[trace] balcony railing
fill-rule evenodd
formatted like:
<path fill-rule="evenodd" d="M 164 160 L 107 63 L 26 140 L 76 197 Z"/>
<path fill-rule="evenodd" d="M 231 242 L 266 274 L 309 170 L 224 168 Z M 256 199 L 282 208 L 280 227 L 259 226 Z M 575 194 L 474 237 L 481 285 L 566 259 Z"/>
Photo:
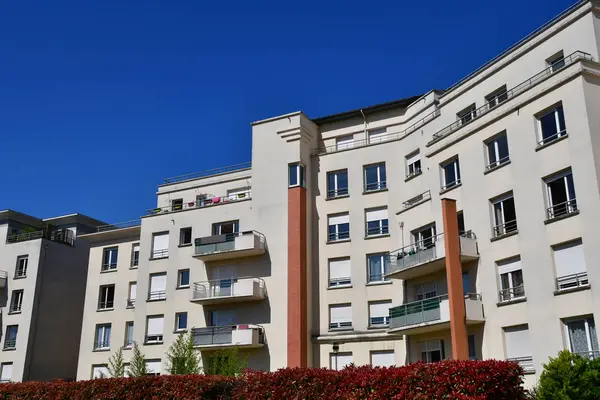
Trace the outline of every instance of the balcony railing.
<path fill-rule="evenodd" d="M 542 139 L 543 140 L 538 141 L 538 147 L 540 147 L 544 145 L 546 145 L 555 141 L 560 138 L 568 135 L 567 131 L 565 129 L 547 137 Z"/>
<path fill-rule="evenodd" d="M 578 210 L 576 199 L 572 199 L 565 202 L 560 203 L 552 206 L 547 209 L 547 217 L 549 220 L 555 218 L 577 212 Z"/>
<path fill-rule="evenodd" d="M 232 203 L 245 200 L 251 199 L 251 189 L 246 191 L 233 193 L 228 195 L 221 196 L 207 195 L 206 199 L 200 199 L 195 201 L 175 204 L 164 207 L 158 207 L 147 211 L 149 215 L 161 214 L 180 211 L 183 210 L 203 208 L 224 204 Z"/>
<path fill-rule="evenodd" d="M 383 190 L 387 188 L 387 185 L 386 181 L 377 181 L 379 182 L 375 182 L 365 183 L 364 187 L 364 191 L 367 192 L 371 192 Z"/>
<path fill-rule="evenodd" d="M 428 239 L 425 239 L 389 253 L 390 273 L 406 269 L 437 259 L 436 246 L 438 242 L 442 243 L 443 248 L 443 232 Z"/>
<path fill-rule="evenodd" d="M 497 161 L 489 163 L 486 167 L 486 170 L 489 171 L 499 167 L 504 164 L 510 161 L 510 157 L 508 156 L 505 157 Z"/>
<path fill-rule="evenodd" d="M 409 303 L 396 307 L 390 308 L 390 312 L 391 322 L 390 326 L 392 329 L 396 328 L 440 320 L 441 316 L 440 306 L 441 300 L 448 300 L 448 294 L 418 301 Z"/>
<path fill-rule="evenodd" d="M 126 302 L 126 308 L 135 308 L 136 299 L 127 299 Z"/>
<path fill-rule="evenodd" d="M 578 352 L 574 353 L 576 354 L 582 357 L 582 358 L 586 358 L 592 360 L 600 358 L 600 351 L 596 350 L 590 350 L 592 351 Z"/>
<path fill-rule="evenodd" d="M 100 302 L 99 301 L 98 310 L 102 310 L 113 309 L 114 305 L 114 301 L 112 300 L 108 301 L 104 301 Z"/>
<path fill-rule="evenodd" d="M 349 192 L 347 187 L 343 188 L 332 189 L 327 191 L 327 199 L 331 199 L 339 197 L 347 196 Z"/>
<path fill-rule="evenodd" d="M 16 339 L 6 339 L 4 343 L 4 349 L 12 349 L 16 348 Z"/>
<path fill-rule="evenodd" d="M 193 285 L 192 300 L 206 300 L 233 297 L 239 297 L 244 298 L 253 297 L 264 298 L 266 288 L 264 280 L 260 278 L 232 278 L 230 279 L 221 279 L 202 282 L 195 282 Z"/>
<path fill-rule="evenodd" d="M 499 303 L 507 302 L 525 297 L 525 290 L 523 285 L 519 286 L 500 290 L 499 293 Z"/>
<path fill-rule="evenodd" d="M 138 220 L 133 220 L 110 224 L 99 226 L 97 228 L 97 232 L 103 232 L 115 230 L 128 228 L 132 227 L 136 227 L 141 225 L 141 220 L 137 219 Z"/>
<path fill-rule="evenodd" d="M 152 250 L 151 255 L 151 259 L 155 259 L 166 258 L 169 256 L 169 250 L 167 249 L 159 249 L 157 250 Z"/>
<path fill-rule="evenodd" d="M 330 322 L 329 324 L 329 328 L 330 330 L 341 329 L 347 329 L 352 328 L 352 321 L 345 321 L 343 322 Z"/>
<path fill-rule="evenodd" d="M 264 335 L 264 331 L 262 327 L 257 325 L 233 325 L 229 326 L 217 326 L 202 328 L 196 328 L 192 329 L 193 342 L 195 347 L 225 347 L 229 346 L 252 347 L 261 347 L 265 344 Z"/>
<path fill-rule="evenodd" d="M 500 103 L 495 99 L 472 111 L 471 116 L 467 121 L 465 118 L 458 120 L 442 129 L 434 134 L 432 139 L 428 144 L 432 144 L 451 134 L 463 126 L 468 124 L 478 119 L 492 110 L 503 105 L 515 97 L 541 82 L 552 75 L 572 64 L 581 60 L 592 60 L 592 56 L 586 52 L 577 51 L 564 58 L 564 67 L 557 69 L 556 66 L 551 66 L 545 69 L 506 92 L 506 100 Z M 499 94 L 501 95 L 503 99 L 505 94 Z"/>
<path fill-rule="evenodd" d="M 164 184 L 168 184 L 202 178 L 240 171 L 245 170 L 251 168 L 251 162 L 243 163 L 217 168 L 194 173 L 186 174 L 164 179 Z"/>
<path fill-rule="evenodd" d="M 431 199 L 431 194 L 430 190 L 428 190 L 424 192 L 417 195 L 410 199 L 403 202 L 403 209 L 405 210 L 415 206 L 416 205 L 427 200 Z"/>
<path fill-rule="evenodd" d="M 103 263 L 101 269 L 102 272 L 104 272 L 112 270 L 116 270 L 117 266 L 117 263 L 115 262 L 113 263 Z"/>
<path fill-rule="evenodd" d="M 148 301 L 165 300 L 166 298 L 166 291 L 152 291 L 148 293 Z"/>
<path fill-rule="evenodd" d="M 346 286 L 351 284 L 351 278 L 349 277 L 344 277 L 340 278 L 330 278 L 329 281 L 329 287 L 331 288 L 333 287 Z"/>
<path fill-rule="evenodd" d="M 367 228 L 365 234 L 366 232 L 366 237 L 385 235 L 389 234 L 389 227 L 387 226 L 381 225 L 377 227 Z"/>
<path fill-rule="evenodd" d="M 556 278 L 556 282 L 557 290 L 559 291 L 563 290 L 589 286 L 589 282 L 587 272 L 583 272 Z"/>
<path fill-rule="evenodd" d="M 11 304 L 9 308 L 9 313 L 16 313 L 21 312 L 22 306 L 21 304 Z"/>
<path fill-rule="evenodd" d="M 154 344 L 163 343 L 163 334 L 150 334 L 145 336 L 145 344 Z"/>
<path fill-rule="evenodd" d="M 494 226 L 492 230 L 492 237 L 499 237 L 508 234 L 512 232 L 517 231 L 517 220 L 513 220 Z"/>
<path fill-rule="evenodd" d="M 55 230 L 50 232 L 43 230 L 18 234 L 7 236 L 6 243 L 16 243 L 44 238 L 58 243 L 61 243 L 73 246 L 75 240 L 73 232 L 65 228 Z"/>
<path fill-rule="evenodd" d="M 415 122 L 403 130 L 398 132 L 391 133 L 377 137 L 376 143 L 386 142 L 400 139 L 414 132 L 421 127 L 432 120 L 440 114 L 440 111 L 437 109 Z M 374 143 L 366 139 L 359 139 L 347 142 L 345 142 L 343 146 L 336 144 L 319 148 L 315 150 L 315 155 L 318 155 L 332 153 L 343 150 L 367 146 Z"/>
<path fill-rule="evenodd" d="M 208 260 L 215 259 L 222 259 L 232 257 L 236 254 L 240 256 L 247 256 L 263 254 L 265 252 L 266 244 L 265 236 L 261 233 L 256 231 L 246 231 L 242 232 L 237 232 L 194 239 L 195 249 L 195 256 Z"/>
<path fill-rule="evenodd" d="M 106 341 L 95 341 L 94 344 L 94 350 L 102 350 L 109 349 L 110 347 L 110 341 L 108 340 Z"/>
<path fill-rule="evenodd" d="M 519 364 L 523 369 L 525 373 L 533 373 L 535 372 L 535 368 L 533 358 L 532 356 L 525 356 L 527 357 L 508 358 L 507 361 L 515 362 Z"/>

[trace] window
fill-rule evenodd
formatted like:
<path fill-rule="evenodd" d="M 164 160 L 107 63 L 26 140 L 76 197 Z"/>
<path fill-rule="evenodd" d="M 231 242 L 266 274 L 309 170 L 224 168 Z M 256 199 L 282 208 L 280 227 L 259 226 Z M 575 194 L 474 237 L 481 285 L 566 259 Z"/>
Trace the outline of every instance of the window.
<path fill-rule="evenodd" d="M 547 201 L 548 205 L 547 214 L 547 218 L 550 219 L 573 213 L 578 211 L 572 174 L 570 170 L 564 172 L 545 179 L 545 181 L 547 192 Z"/>
<path fill-rule="evenodd" d="M 486 170 L 490 170 L 495 168 L 509 161 L 510 162 L 508 145 L 506 132 L 505 132 L 485 142 L 485 145 L 487 149 L 487 161 Z"/>
<path fill-rule="evenodd" d="M 330 242 L 349 239 L 350 238 L 349 233 L 350 226 L 349 219 L 349 213 L 341 214 L 328 217 L 328 241 Z"/>
<path fill-rule="evenodd" d="M 140 244 L 138 243 L 132 245 L 132 251 L 131 264 L 131 268 L 134 268 L 138 266 L 139 264 L 139 260 Z"/>
<path fill-rule="evenodd" d="M 592 316 L 583 318 L 564 321 L 565 329 L 565 335 L 567 339 L 568 347 L 569 351 L 578 354 L 583 357 L 588 358 L 598 358 L 600 354 L 596 329 L 594 320 Z"/>
<path fill-rule="evenodd" d="M 440 165 L 442 172 L 442 190 L 448 189 L 458 185 L 461 183 L 459 161 L 458 156 L 455 157 L 441 164 Z"/>
<path fill-rule="evenodd" d="M 148 316 L 147 319 L 146 338 L 145 343 L 147 344 L 162 343 L 163 341 L 164 317 L 163 314 L 158 316 Z"/>
<path fill-rule="evenodd" d="M 476 350 L 475 337 L 474 335 L 468 335 L 468 339 L 469 359 L 472 360 L 477 360 Z"/>
<path fill-rule="evenodd" d="M 464 218 L 464 213 L 463 211 L 459 211 L 458 213 L 457 211 L 457 219 L 458 225 L 459 235 L 462 235 L 466 233 Z"/>
<path fill-rule="evenodd" d="M 21 278 L 26 277 L 27 273 L 28 259 L 28 255 L 23 255 L 25 256 L 21 256 L 17 257 L 17 260 L 15 272 L 15 278 Z"/>
<path fill-rule="evenodd" d="M 330 353 L 330 368 L 334 370 L 342 370 L 348 366 L 353 363 L 352 354 L 351 352 L 345 352 L 341 353 Z"/>
<path fill-rule="evenodd" d="M 376 191 L 386 189 L 386 172 L 385 163 L 379 163 L 374 165 L 364 166 L 364 188 L 365 192 Z"/>
<path fill-rule="evenodd" d="M 117 267 L 118 247 L 108 248 L 104 249 L 103 254 L 103 258 L 102 271 L 115 270 Z"/>
<path fill-rule="evenodd" d="M 327 198 L 334 198 L 348 195 L 348 174 L 347 170 L 338 170 L 340 171 L 327 172 Z"/>
<path fill-rule="evenodd" d="M 4 349 L 14 349 L 16 348 L 16 344 L 18 329 L 18 325 L 10 325 L 6 327 L 6 332 L 4 344 Z"/>
<path fill-rule="evenodd" d="M 582 241 L 579 239 L 563 244 L 553 246 L 553 255 L 556 271 L 557 290 L 561 290 L 587 286 L 589 285 Z"/>
<path fill-rule="evenodd" d="M 238 233 L 239 231 L 239 223 L 238 219 L 233 221 L 227 221 L 213 224 L 212 231 L 214 235 L 224 235 Z"/>
<path fill-rule="evenodd" d="M 168 253 L 169 241 L 169 232 L 164 232 L 162 233 L 157 233 L 153 234 L 153 244 L 151 256 L 151 259 L 164 258 L 168 257 L 169 251 Z"/>
<path fill-rule="evenodd" d="M 187 329 L 187 324 L 188 316 L 187 312 L 180 312 L 175 314 L 175 331 L 183 331 Z"/>
<path fill-rule="evenodd" d="M 381 235 L 385 235 L 389 233 L 388 220 L 388 211 L 386 207 L 379 208 L 367 210 L 366 211 L 365 215 L 366 219 L 366 236 L 368 237 Z"/>
<path fill-rule="evenodd" d="M 411 232 L 413 237 L 413 241 L 416 248 L 420 250 L 428 249 L 435 246 L 436 238 L 436 230 L 435 223 L 418 228 Z"/>
<path fill-rule="evenodd" d="M 21 312 L 23 297 L 24 291 L 22 290 L 13 290 L 12 293 L 9 312 L 12 313 L 16 313 Z"/>
<path fill-rule="evenodd" d="M 93 365 L 92 368 L 92 379 L 100 379 L 109 378 L 110 376 L 107 365 L 105 364 L 100 364 L 98 365 Z"/>
<path fill-rule="evenodd" d="M 517 232 L 517 224 L 515 206 L 512 192 L 497 199 L 491 200 L 494 223 L 493 232 L 493 237 L 498 237 L 513 232 Z"/>
<path fill-rule="evenodd" d="M 563 68 L 565 66 L 565 62 L 564 55 L 563 51 L 560 51 L 560 52 L 551 57 L 546 60 L 547 65 L 549 66 L 552 73 L 556 72 Z"/>
<path fill-rule="evenodd" d="M 190 273 L 189 269 L 184 269 L 186 270 L 179 270 L 178 273 L 177 288 L 185 288 L 189 287 L 190 283 Z"/>
<path fill-rule="evenodd" d="M 354 144 L 354 136 L 352 135 L 347 135 L 349 136 L 345 136 L 336 138 L 336 148 L 338 151 L 341 150 L 352 148 Z"/>
<path fill-rule="evenodd" d="M 127 308 L 131 308 L 135 307 L 136 298 L 137 290 L 137 282 L 131 282 L 129 283 L 128 292 L 128 296 L 126 306 Z"/>
<path fill-rule="evenodd" d="M 104 285 L 100 286 L 98 307 L 98 310 L 105 310 L 114 308 L 114 303 L 115 285 Z"/>
<path fill-rule="evenodd" d="M 183 207 L 183 199 L 173 199 L 171 202 L 172 211 L 177 211 L 182 209 Z"/>
<path fill-rule="evenodd" d="M 236 201 L 250 198 L 251 191 L 251 187 L 241 187 L 243 188 L 231 189 L 227 191 L 227 196 L 230 202 L 231 201 Z"/>
<path fill-rule="evenodd" d="M 436 297 L 438 296 L 437 282 L 427 282 L 425 283 L 418 284 L 414 286 L 416 300 L 419 301 Z"/>
<path fill-rule="evenodd" d="M 421 156 L 419 151 L 417 151 L 407 156 L 406 155 L 406 160 L 407 170 L 406 177 L 409 178 L 421 174 L 422 170 L 421 165 Z"/>
<path fill-rule="evenodd" d="M 132 348 L 134 343 L 134 321 L 127 321 L 125 325 L 124 347 L 127 348 Z"/>
<path fill-rule="evenodd" d="M 342 258 L 340 259 L 333 259 L 329 260 L 329 287 L 335 287 L 346 286 L 351 284 L 351 267 L 350 258 Z"/>
<path fill-rule="evenodd" d="M 231 309 L 222 309 L 218 310 L 214 310 L 209 313 L 210 326 L 230 326 L 235 324 L 236 318 L 236 314 L 235 310 Z"/>
<path fill-rule="evenodd" d="M 539 136 L 538 141 L 538 145 L 542 145 L 547 144 L 567 134 L 564 113 L 562 105 L 557 105 L 551 110 L 537 116 L 538 126 L 538 132 Z"/>
<path fill-rule="evenodd" d="M 510 301 L 515 299 L 522 298 L 525 296 L 523 277 L 520 257 L 516 257 L 510 259 L 504 260 L 497 263 L 501 289 L 499 292 L 499 301 L 502 302 Z"/>
<path fill-rule="evenodd" d="M 375 129 L 368 131 L 368 141 L 370 144 L 382 142 L 386 140 L 387 130 L 387 128 L 378 128 L 380 129 Z"/>
<path fill-rule="evenodd" d="M 504 328 L 504 335 L 506 350 L 506 354 L 507 360 L 518 362 L 525 372 L 534 372 L 534 366 L 529 338 L 529 333 L 527 324 L 522 326 L 508 327 Z"/>
<path fill-rule="evenodd" d="M 462 125 L 466 124 L 471 121 L 476 117 L 476 106 L 477 105 L 473 104 L 468 107 L 457 113 L 457 117 L 460 121 Z"/>
<path fill-rule="evenodd" d="M 392 304 L 391 300 L 384 300 L 386 301 L 372 302 L 369 303 L 369 327 L 387 327 L 390 321 L 389 310 Z"/>
<path fill-rule="evenodd" d="M 444 340 L 429 340 L 427 341 L 421 342 L 421 361 L 428 363 L 432 363 L 441 361 L 445 359 L 444 344 Z"/>
<path fill-rule="evenodd" d="M 289 164 L 289 183 L 288 187 L 305 187 L 305 168 L 302 164 L 298 163 Z"/>
<path fill-rule="evenodd" d="M 158 273 L 156 274 L 150 274 L 150 281 L 148 299 L 149 301 L 160 300 L 166 300 L 166 283 L 167 273 Z"/>
<path fill-rule="evenodd" d="M 212 204 L 212 199 L 209 199 L 209 196 L 206 194 L 200 194 L 196 196 L 196 207 L 204 207 Z"/>
<path fill-rule="evenodd" d="M 333 329 L 352 328 L 352 310 L 350 304 L 343 304 L 339 305 L 330 305 L 330 318 L 329 329 Z"/>
<path fill-rule="evenodd" d="M 11 362 L 5 362 L 1 364 L 0 365 L 0 382 L 8 382 L 10 381 L 12 377 L 13 363 Z"/>
<path fill-rule="evenodd" d="M 94 350 L 106 350 L 110 348 L 111 330 L 111 324 L 96 324 L 96 329 L 94 343 Z"/>
<path fill-rule="evenodd" d="M 157 376 L 161 375 L 162 369 L 162 365 L 161 360 L 146 360 L 146 365 L 147 375 L 150 376 Z"/>
<path fill-rule="evenodd" d="M 377 367 L 390 367 L 395 366 L 395 356 L 393 350 L 387 351 L 370 351 L 370 362 L 372 366 Z"/>
<path fill-rule="evenodd" d="M 490 109 L 507 100 L 508 99 L 508 95 L 506 85 L 504 85 L 493 92 L 486 96 L 485 97 L 487 104 Z"/>
<path fill-rule="evenodd" d="M 187 227 L 185 228 L 181 228 L 180 231 L 179 243 L 180 245 L 184 245 L 191 244 L 192 242 L 192 229 L 191 227 Z"/>
<path fill-rule="evenodd" d="M 386 253 L 381 253 L 377 254 L 372 254 L 367 256 L 368 268 L 368 283 L 375 282 L 389 281 L 391 279 L 385 276 L 389 273 L 389 259 Z"/>

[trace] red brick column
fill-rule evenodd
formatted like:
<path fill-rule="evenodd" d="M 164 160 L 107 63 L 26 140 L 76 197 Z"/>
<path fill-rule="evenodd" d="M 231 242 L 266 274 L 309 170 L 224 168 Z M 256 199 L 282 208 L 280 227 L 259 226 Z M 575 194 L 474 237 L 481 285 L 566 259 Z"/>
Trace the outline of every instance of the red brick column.
<path fill-rule="evenodd" d="M 462 274 L 462 268 L 460 256 L 460 248 L 457 213 L 455 200 L 443 198 L 442 201 L 442 210 L 444 233 L 444 239 L 446 258 L 446 269 L 450 314 L 450 323 L 453 360 L 469 360 L 468 342 L 466 323 L 466 314 L 463 287 Z"/>
<path fill-rule="evenodd" d="M 307 234 L 306 207 L 306 189 L 302 187 L 288 188 L 288 312 L 287 341 L 288 345 L 287 358 L 287 367 L 307 367 L 308 336 L 307 327 Z"/>

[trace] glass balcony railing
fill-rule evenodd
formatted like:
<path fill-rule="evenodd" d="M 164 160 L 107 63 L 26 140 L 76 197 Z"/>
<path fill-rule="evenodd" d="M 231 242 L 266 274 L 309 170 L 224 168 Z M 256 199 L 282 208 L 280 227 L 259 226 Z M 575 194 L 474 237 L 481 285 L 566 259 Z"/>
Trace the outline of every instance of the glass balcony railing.
<path fill-rule="evenodd" d="M 227 326 L 217 326 L 201 328 L 196 328 L 192 329 L 192 334 L 194 346 L 198 348 L 220 348 L 236 346 L 241 347 L 263 347 L 265 342 L 263 327 L 256 325 L 229 325 Z"/>
<path fill-rule="evenodd" d="M 195 249 L 194 256 L 207 261 L 221 259 L 243 257 L 263 254 L 266 250 L 266 242 L 265 237 L 262 233 L 255 231 L 245 231 L 205 237 L 194 239 Z"/>

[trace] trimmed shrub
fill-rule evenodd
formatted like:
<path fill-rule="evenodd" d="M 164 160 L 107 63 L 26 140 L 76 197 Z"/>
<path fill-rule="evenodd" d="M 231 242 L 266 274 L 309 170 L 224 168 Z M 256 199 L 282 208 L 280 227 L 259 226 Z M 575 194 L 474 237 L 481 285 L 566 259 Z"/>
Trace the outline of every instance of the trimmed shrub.
<path fill-rule="evenodd" d="M 488 400 L 525 399 L 525 392 L 522 386 L 522 370 L 516 363 L 489 360 L 485 361 L 448 361 L 432 364 L 418 363 L 403 367 L 379 368 L 369 366 L 345 368 L 342 372 L 323 369 L 282 369 L 276 372 L 263 372 L 249 371 L 238 377 L 191 375 L 107 379 L 73 382 L 31 382 L 0 385 L 0 398 L 15 400 L 27 399 L 78 400 L 100 399 L 105 400 L 135 400 L 140 399 L 181 400 L 204 399 L 208 400 L 317 399 L 423 400 L 428 399 Z"/>
<path fill-rule="evenodd" d="M 560 352 L 556 358 L 550 358 L 549 362 L 543 365 L 544 369 L 541 375 L 538 387 L 536 391 L 537 399 L 542 400 L 595 400 L 600 399 L 600 360 L 595 360 L 591 361 L 578 355 L 565 350 Z"/>

